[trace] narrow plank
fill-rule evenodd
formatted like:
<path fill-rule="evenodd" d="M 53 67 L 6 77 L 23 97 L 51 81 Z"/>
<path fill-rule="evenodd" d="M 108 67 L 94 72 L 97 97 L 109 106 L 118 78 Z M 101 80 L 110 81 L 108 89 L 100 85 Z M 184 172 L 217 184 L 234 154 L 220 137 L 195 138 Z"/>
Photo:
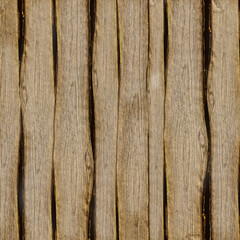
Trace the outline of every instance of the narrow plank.
<path fill-rule="evenodd" d="M 18 228 L 17 188 L 18 166 L 19 139 L 20 135 L 20 114 L 19 91 L 19 75 L 18 52 L 18 22 L 17 1 L 2 1 L 0 3 L 0 214 L 0 239 L 19 239 Z"/>
<path fill-rule="evenodd" d="M 238 1 L 219 0 L 217 1 L 212 1 L 212 47 L 211 62 L 208 83 L 208 102 L 210 118 L 211 138 L 211 211 L 212 237 L 214 240 L 221 239 L 240 239 L 239 232 L 239 207 L 238 201 L 239 167 L 240 128 L 240 92 L 239 69 L 239 54 Z"/>
<path fill-rule="evenodd" d="M 118 1 L 119 27 L 120 53 L 120 87 L 118 137 L 117 170 L 117 185 L 118 199 L 119 221 L 119 239 L 148 239 L 149 235 L 148 222 L 148 125 L 147 102 L 147 77 L 148 55 L 148 1 L 144 0 L 134 0 L 130 1 L 126 0 Z"/>
<path fill-rule="evenodd" d="M 53 140 L 54 101 L 53 55 L 52 46 L 52 0 L 46 0 L 36 1 L 34 0 L 25 0 L 25 39 L 24 50 L 21 69 L 21 84 L 20 88 L 22 113 L 23 117 L 24 151 L 24 225 L 25 239 L 52 239 L 51 202 L 52 170 Z"/>
<path fill-rule="evenodd" d="M 150 240 L 164 239 L 164 214 L 163 201 L 164 157 L 164 145 L 163 141 L 164 117 L 164 102 L 165 94 L 164 71 L 164 0 L 150 0 L 149 11 L 150 46 L 149 82 L 148 86 L 149 90 L 148 96 L 149 102 L 149 214 Z"/>
<path fill-rule="evenodd" d="M 202 0 L 193 1 L 185 0 L 180 1 L 176 0 L 169 0 L 167 5 L 168 19 L 169 46 L 167 71 L 166 106 L 165 111 L 166 115 L 165 136 L 166 164 L 168 217 L 167 215 L 168 239 L 202 239 L 202 202 L 203 182 L 206 170 L 207 158 L 207 137 L 204 116 L 203 100 L 202 49 Z"/>
<path fill-rule="evenodd" d="M 89 37 L 88 20 L 88 0 L 71 0 L 69 1 L 57 1 L 56 9 L 57 17 L 58 51 L 57 91 L 56 100 L 55 131 L 54 167 L 55 171 L 56 197 L 57 235 L 57 239 L 88 239 L 88 226 L 89 204 L 92 192 L 93 172 L 93 160 L 91 143 L 90 138 L 89 113 L 89 88 L 88 41 Z"/>
<path fill-rule="evenodd" d="M 95 138 L 96 180 L 95 217 L 96 215 L 95 221 L 96 239 L 108 240 L 112 240 L 116 239 L 116 160 L 118 108 L 118 67 L 117 44 L 117 35 L 116 0 L 98 0 L 96 6 L 96 17 L 94 41 L 93 60 L 93 87 L 94 99 L 95 121 Z"/>

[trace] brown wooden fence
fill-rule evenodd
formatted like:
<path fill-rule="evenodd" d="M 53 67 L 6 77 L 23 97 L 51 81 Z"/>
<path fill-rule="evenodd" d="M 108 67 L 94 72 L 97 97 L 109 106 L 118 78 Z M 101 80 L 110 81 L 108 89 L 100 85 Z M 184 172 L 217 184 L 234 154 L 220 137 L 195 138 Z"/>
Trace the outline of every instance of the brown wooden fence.
<path fill-rule="evenodd" d="M 0 0 L 0 240 L 44 240 L 53 239 L 64 240 L 87 239 L 108 240 L 158 240 L 162 239 L 181 240 L 213 239 L 218 240 L 240 240 L 239 228 L 240 91 L 239 60 L 239 2 L 235 0 L 30 0 Z"/>

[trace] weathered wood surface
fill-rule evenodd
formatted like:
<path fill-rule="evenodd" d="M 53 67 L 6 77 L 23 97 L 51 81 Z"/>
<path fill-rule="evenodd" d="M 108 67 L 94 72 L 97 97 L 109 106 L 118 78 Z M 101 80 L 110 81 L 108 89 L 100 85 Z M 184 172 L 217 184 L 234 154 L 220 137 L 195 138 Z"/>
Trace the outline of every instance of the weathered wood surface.
<path fill-rule="evenodd" d="M 149 222 L 150 240 L 164 239 L 164 214 L 163 189 L 164 185 L 163 181 L 164 177 L 164 141 L 163 137 L 164 125 L 164 100 L 165 95 L 164 68 L 164 0 L 159 0 L 157 1 L 150 1 L 149 10 L 149 23 L 150 39 L 149 48 L 150 54 L 149 71 L 148 94 L 149 128 Z"/>
<path fill-rule="evenodd" d="M 98 0 L 94 1 L 82 0 L 40 0 L 25 0 L 23 9 L 25 34 L 19 40 L 24 43 L 23 56 L 21 60 L 22 45 L 17 42 L 20 31 L 17 1 L 0 0 L 0 206 L 0 239 L 57 239 L 61 240 L 116 239 L 160 240 L 166 238 L 170 240 L 189 239 L 239 239 L 239 173 L 240 121 L 239 36 L 239 4 L 237 0 L 206 0 L 204 5 L 202 0 Z M 211 48 L 206 47 L 209 37 L 203 32 L 204 20 L 203 11 L 211 22 Z M 211 59 L 206 88 L 203 84 L 209 54 L 211 50 Z M 206 184 L 210 184 L 210 199 L 204 196 L 203 187 L 204 178 Z M 211 183 L 207 183 L 206 173 L 207 159 L 209 160 Z M 203 236 L 204 219 L 211 228 L 206 230 L 212 236 Z M 51 31 L 57 27 L 57 44 Z M 18 175 L 24 184 L 22 197 L 22 186 L 18 186 Z M 202 207 L 206 208 L 210 202 L 211 210 L 204 213 Z M 211 18 L 206 9 L 211 2 Z M 22 199 L 24 208 L 22 212 Z"/>
<path fill-rule="evenodd" d="M 167 58 L 166 99 L 165 114 L 166 112 L 165 138 L 166 160 L 167 192 L 167 221 L 168 239 L 202 239 L 202 202 L 203 182 L 206 170 L 207 160 L 207 137 L 204 117 L 203 98 L 202 51 L 202 1 L 176 0 L 170 0 L 167 5 L 168 19 L 168 33 L 169 49 Z"/>
<path fill-rule="evenodd" d="M 36 0 L 25 0 L 25 33 L 24 50 L 21 68 L 21 83 L 20 88 L 23 123 L 24 147 L 24 233 L 25 239 L 52 239 L 51 199 L 52 175 L 53 136 L 54 108 L 54 88 L 53 65 L 52 34 L 52 1 L 48 0 L 34 1 Z"/>
<path fill-rule="evenodd" d="M 55 133 L 54 158 L 56 206 L 57 230 L 57 239 L 88 239 L 89 204 L 92 192 L 93 172 L 93 163 L 92 148 L 90 138 L 89 113 L 89 59 L 88 44 L 89 38 L 88 5 L 88 1 L 84 0 L 74 0 L 70 1 L 56 1 L 58 49 L 57 85 L 56 98 Z"/>
<path fill-rule="evenodd" d="M 239 173 L 239 158 L 240 136 L 240 89 L 239 66 L 239 47 L 238 16 L 238 1 L 219 0 L 217 1 L 212 1 L 212 49 L 211 62 L 208 83 L 208 102 L 210 118 L 211 140 L 211 207 L 212 239 L 239 239 L 239 216 L 238 195 Z"/>
<path fill-rule="evenodd" d="M 117 185 L 119 220 L 119 235 L 120 239 L 148 239 L 148 182 L 148 127 L 147 104 L 147 78 L 148 56 L 148 2 L 135 0 L 131 1 L 125 0 L 118 0 L 118 13 L 120 52 L 120 74 L 118 136 L 117 169 Z"/>
<path fill-rule="evenodd" d="M 19 139 L 20 137 L 20 117 L 19 88 L 19 75 L 18 52 L 18 24 L 17 1 L 0 1 L 0 239 L 19 239 L 18 228 L 17 188 L 18 166 Z"/>
<path fill-rule="evenodd" d="M 95 164 L 96 168 L 95 172 L 96 186 L 95 213 L 95 223 L 96 239 L 109 240 L 116 239 L 116 187 L 116 168 L 117 146 L 117 132 L 118 110 L 118 61 L 117 38 L 117 21 L 116 0 L 98 0 L 96 6 L 96 15 L 94 41 L 93 58 L 93 69 L 92 73 L 93 81 L 94 105 L 95 135 Z"/>

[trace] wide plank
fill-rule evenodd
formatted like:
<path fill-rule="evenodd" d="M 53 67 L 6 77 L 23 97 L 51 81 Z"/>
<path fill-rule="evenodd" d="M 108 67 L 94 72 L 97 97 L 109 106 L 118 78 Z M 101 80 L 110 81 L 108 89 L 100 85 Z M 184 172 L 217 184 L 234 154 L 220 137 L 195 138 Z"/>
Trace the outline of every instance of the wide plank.
<path fill-rule="evenodd" d="M 208 104 L 210 120 L 211 140 L 211 209 L 212 237 L 214 240 L 231 239 L 236 240 L 240 238 L 239 233 L 239 204 L 238 199 L 239 169 L 240 126 L 240 96 L 239 63 L 239 34 L 238 4 L 238 0 L 219 0 L 217 1 L 212 1 L 212 45 L 211 62 L 208 83 Z"/>
<path fill-rule="evenodd" d="M 118 65 L 117 42 L 117 21 L 116 0 L 98 0 L 96 6 L 96 18 L 94 39 L 93 60 L 93 81 L 95 129 L 95 155 L 96 177 L 95 218 L 95 224 L 96 239 L 108 240 L 112 240 L 116 239 L 116 166 L 117 133 L 118 113 Z"/>
<path fill-rule="evenodd" d="M 17 1 L 6 1 L 2 0 L 0 3 L 0 239 L 19 239 L 17 194 L 18 174 L 18 157 L 19 149 L 20 127 L 20 112 L 19 89 L 19 79 L 18 44 L 18 22 Z"/>
<path fill-rule="evenodd" d="M 164 129 L 164 103 L 165 97 L 164 62 L 164 0 L 151 0 L 149 6 L 149 21 L 150 41 L 149 45 L 150 49 L 149 78 L 148 88 L 149 128 L 149 220 L 150 240 L 160 240 L 164 239 L 164 216 L 163 195 L 164 181 L 163 183 L 164 175 L 164 139 L 163 135 Z"/>
<path fill-rule="evenodd" d="M 167 223 L 168 239 L 202 239 L 202 205 L 203 183 L 206 171 L 208 142 L 204 117 L 203 98 L 203 76 L 202 72 L 203 68 L 202 64 L 203 60 L 202 51 L 202 0 L 193 1 L 185 0 L 167 0 L 168 26 L 168 45 L 166 87 L 166 101 L 165 112 L 166 116 L 165 129 L 166 174 L 167 178 Z"/>
<path fill-rule="evenodd" d="M 72 0 L 68 1 L 56 1 L 57 27 L 58 49 L 57 85 L 56 102 L 55 127 L 54 167 L 55 177 L 56 210 L 57 234 L 57 239 L 75 239 L 88 240 L 88 234 L 89 205 L 92 193 L 93 171 L 93 162 L 92 149 L 90 137 L 89 110 L 89 41 L 88 0 Z"/>
<path fill-rule="evenodd" d="M 147 78 L 148 56 L 148 0 L 119 0 L 118 2 L 120 59 L 119 120 L 118 126 L 117 179 L 118 208 L 119 224 L 119 239 L 148 239 L 149 235 L 148 222 L 148 123 L 147 100 Z"/>
<path fill-rule="evenodd" d="M 24 50 L 21 68 L 21 84 L 20 88 L 23 123 L 24 147 L 24 236 L 26 240 L 35 239 L 52 239 L 51 201 L 52 173 L 53 137 L 54 105 L 54 89 L 53 66 L 52 33 L 52 0 L 46 0 L 36 1 L 34 0 L 25 0 L 25 27 Z"/>

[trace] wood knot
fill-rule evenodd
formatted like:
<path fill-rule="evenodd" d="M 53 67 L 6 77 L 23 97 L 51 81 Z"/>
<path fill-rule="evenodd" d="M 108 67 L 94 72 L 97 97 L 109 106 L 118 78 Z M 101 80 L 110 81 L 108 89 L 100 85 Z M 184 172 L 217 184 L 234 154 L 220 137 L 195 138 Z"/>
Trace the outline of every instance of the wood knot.
<path fill-rule="evenodd" d="M 26 106 L 28 101 L 28 97 L 27 90 L 25 86 L 22 86 L 21 95 L 22 103 L 25 108 Z"/>
<path fill-rule="evenodd" d="M 215 102 L 213 92 L 209 91 L 208 97 L 209 101 L 209 106 L 212 110 L 214 108 Z"/>
<path fill-rule="evenodd" d="M 199 131 L 198 135 L 198 139 L 200 146 L 200 147 L 205 149 L 207 146 L 207 141 L 205 132 L 203 128 L 202 127 Z"/>
<path fill-rule="evenodd" d="M 87 170 L 91 170 L 92 168 L 92 164 L 90 155 L 88 149 L 85 153 L 85 163 Z"/>

